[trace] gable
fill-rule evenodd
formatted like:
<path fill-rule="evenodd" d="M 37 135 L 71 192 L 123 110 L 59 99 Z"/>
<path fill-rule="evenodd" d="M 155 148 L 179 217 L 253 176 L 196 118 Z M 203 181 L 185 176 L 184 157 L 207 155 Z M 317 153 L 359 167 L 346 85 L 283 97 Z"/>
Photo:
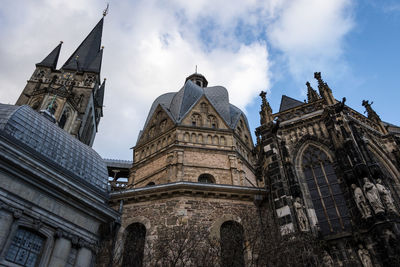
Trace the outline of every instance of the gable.
<path fill-rule="evenodd" d="M 210 102 L 206 96 L 202 96 L 195 104 L 185 115 L 181 121 L 182 125 L 202 127 L 212 128 L 225 129 L 229 129 L 229 127 L 225 121 Z"/>
<path fill-rule="evenodd" d="M 246 118 L 241 114 L 235 128 L 235 133 L 239 136 L 242 141 L 248 145 L 248 147 L 253 147 L 253 142 L 251 134 L 247 124 Z"/>
<path fill-rule="evenodd" d="M 174 127 L 175 124 L 169 115 L 160 104 L 155 108 L 155 109 L 146 126 L 141 133 L 141 134 L 138 139 L 137 144 L 139 144 L 149 140 L 151 140 L 165 132 Z"/>
<path fill-rule="evenodd" d="M 303 102 L 297 100 L 292 98 L 285 95 L 282 95 L 282 97 L 279 112 L 282 112 L 290 109 L 304 104 Z"/>

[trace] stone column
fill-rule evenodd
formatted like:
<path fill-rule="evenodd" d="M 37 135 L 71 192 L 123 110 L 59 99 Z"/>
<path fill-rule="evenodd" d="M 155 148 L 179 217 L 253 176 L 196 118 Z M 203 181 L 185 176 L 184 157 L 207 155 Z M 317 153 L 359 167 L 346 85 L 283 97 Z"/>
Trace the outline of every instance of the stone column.
<path fill-rule="evenodd" d="M 87 248 L 83 247 L 79 249 L 75 263 L 75 267 L 89 267 L 92 259 L 92 251 Z"/>
<path fill-rule="evenodd" d="M 52 254 L 50 260 L 49 266 L 56 267 L 63 267 L 66 265 L 71 248 L 71 241 L 63 237 L 60 237 L 56 239 Z"/>
<path fill-rule="evenodd" d="M 7 210 L 1 210 L 0 208 L 0 251 L 4 250 L 3 249 L 3 247 L 10 231 L 10 228 L 12 224 L 13 220 L 13 214 L 6 211 Z"/>

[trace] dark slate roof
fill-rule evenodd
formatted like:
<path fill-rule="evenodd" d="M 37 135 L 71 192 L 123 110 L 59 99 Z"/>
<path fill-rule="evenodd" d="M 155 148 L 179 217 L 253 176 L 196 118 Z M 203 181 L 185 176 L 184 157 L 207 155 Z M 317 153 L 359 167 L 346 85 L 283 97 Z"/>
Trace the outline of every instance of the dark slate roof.
<path fill-rule="evenodd" d="M 102 36 L 103 24 L 104 18 L 102 18 L 89 34 L 65 63 L 61 69 L 84 71 L 90 71 L 100 73 L 102 54 L 102 49 L 100 49 Z"/>
<path fill-rule="evenodd" d="M 292 108 L 305 104 L 302 102 L 287 96 L 286 95 L 282 95 L 282 97 L 279 112 L 285 111 Z"/>
<path fill-rule="evenodd" d="M 102 158 L 91 148 L 84 144 L 32 109 L 28 106 L 19 106 L 0 104 L 0 135 L 5 137 L 36 155 L 40 158 L 42 158 L 57 170 L 76 178 L 79 183 L 86 184 L 94 189 L 103 193 L 107 193 L 107 185 L 108 175 L 107 168 Z"/>
<path fill-rule="evenodd" d="M 48 56 L 39 63 L 36 64 L 36 66 L 50 67 L 52 70 L 56 69 L 61 48 L 62 44 L 62 42 L 60 42 L 60 43 L 57 47 L 52 50 Z"/>
<path fill-rule="evenodd" d="M 108 168 L 109 167 L 126 168 L 131 168 L 133 161 L 126 160 L 112 159 L 104 159 L 104 161 Z"/>
<path fill-rule="evenodd" d="M 103 107 L 104 99 L 105 85 L 105 81 L 106 81 L 105 79 L 97 91 L 96 94 L 95 98 L 97 106 L 99 107 Z"/>
<path fill-rule="evenodd" d="M 203 88 L 195 84 L 191 81 L 187 80 L 184 86 L 177 92 L 166 93 L 158 97 L 153 103 L 149 112 L 143 129 L 145 129 L 159 104 L 167 113 L 175 124 L 180 124 L 182 120 L 193 107 L 195 106 L 202 96 L 206 97 L 231 130 L 235 128 L 241 115 L 243 115 L 246 124 L 249 130 L 250 128 L 246 116 L 239 108 L 229 103 L 229 97 L 227 89 L 221 86 L 208 87 Z M 140 139 L 141 134 L 140 132 L 138 139 Z"/>

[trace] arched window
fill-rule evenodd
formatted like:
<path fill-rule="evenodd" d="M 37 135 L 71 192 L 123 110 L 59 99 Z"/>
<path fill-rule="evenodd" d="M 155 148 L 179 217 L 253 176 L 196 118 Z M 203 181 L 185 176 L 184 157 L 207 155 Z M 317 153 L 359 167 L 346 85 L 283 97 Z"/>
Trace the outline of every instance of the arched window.
<path fill-rule="evenodd" d="M 225 267 L 229 266 L 230 267 L 241 267 L 245 266 L 244 261 L 244 246 L 243 227 L 238 223 L 234 221 L 225 221 L 221 226 L 220 231 L 221 253 L 221 266 Z"/>
<path fill-rule="evenodd" d="M 215 180 L 213 176 L 209 174 L 201 174 L 198 179 L 198 182 L 201 183 L 215 183 Z"/>
<path fill-rule="evenodd" d="M 43 78 L 45 74 L 45 71 L 43 70 L 39 70 L 36 75 L 37 78 Z"/>
<path fill-rule="evenodd" d="M 22 266 L 36 266 L 39 261 L 42 248 L 44 244 L 45 238 L 39 235 L 35 232 L 23 228 L 19 228 L 16 233 L 8 250 L 6 256 L 6 260 L 10 262 L 15 263 Z"/>
<path fill-rule="evenodd" d="M 195 113 L 193 114 L 192 114 L 191 118 L 192 126 L 202 126 L 202 119 L 200 114 Z"/>
<path fill-rule="evenodd" d="M 326 153 L 317 147 L 310 144 L 305 150 L 302 157 L 302 168 L 306 181 L 322 234 L 327 234 L 339 232 L 348 228 L 349 224 L 348 212 L 345 201 L 336 176 L 332 163 Z"/>
<path fill-rule="evenodd" d="M 208 104 L 204 102 L 203 101 L 200 105 L 201 109 L 201 112 L 206 113 L 208 113 Z"/>
<path fill-rule="evenodd" d="M 93 75 L 88 75 L 84 81 L 84 85 L 87 86 L 91 86 L 92 84 L 93 82 L 94 84 L 95 78 Z"/>
<path fill-rule="evenodd" d="M 145 186 L 148 187 L 153 186 L 156 184 L 154 182 L 150 182 Z"/>
<path fill-rule="evenodd" d="M 123 266 L 141 267 L 143 264 L 144 249 L 146 233 L 146 229 L 144 225 L 140 223 L 133 223 L 126 228 L 126 233 L 124 246 L 123 261 Z"/>
<path fill-rule="evenodd" d="M 207 117 L 209 118 L 208 119 L 209 125 L 210 127 L 216 129 L 214 128 L 218 128 L 218 124 L 217 119 L 215 116 L 211 115 Z"/>
<path fill-rule="evenodd" d="M 66 108 L 63 113 L 63 114 L 60 119 L 59 123 L 59 127 L 63 129 L 64 129 L 64 127 L 67 121 L 70 116 L 71 112 L 69 108 Z"/>

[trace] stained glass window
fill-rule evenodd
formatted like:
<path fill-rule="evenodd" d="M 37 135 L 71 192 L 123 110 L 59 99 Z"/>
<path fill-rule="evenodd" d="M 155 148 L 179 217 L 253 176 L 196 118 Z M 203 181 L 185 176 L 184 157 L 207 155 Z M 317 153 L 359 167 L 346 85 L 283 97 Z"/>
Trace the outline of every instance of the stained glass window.
<path fill-rule="evenodd" d="M 317 217 L 320 228 L 323 234 L 328 234 L 340 232 L 348 228 L 350 224 L 346 204 L 335 173 L 332 163 L 325 152 L 315 146 L 309 145 L 303 153 L 302 163 L 303 171 L 312 201 Z"/>
<path fill-rule="evenodd" d="M 18 264 L 22 266 L 35 266 L 38 261 L 39 261 L 40 255 L 45 239 L 34 232 L 21 228 L 17 230 L 17 231 L 7 252 L 6 259 L 11 262 Z"/>

